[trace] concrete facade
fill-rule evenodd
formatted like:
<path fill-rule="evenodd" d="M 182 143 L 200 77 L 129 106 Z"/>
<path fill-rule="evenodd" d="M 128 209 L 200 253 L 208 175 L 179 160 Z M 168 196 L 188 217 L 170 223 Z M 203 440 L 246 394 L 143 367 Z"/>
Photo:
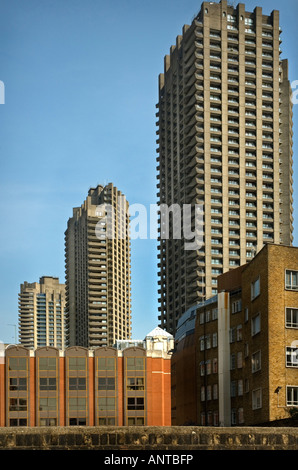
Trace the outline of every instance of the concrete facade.
<path fill-rule="evenodd" d="M 174 239 L 172 225 L 169 239 L 165 239 L 162 222 L 159 227 L 159 318 L 161 327 L 174 334 L 179 317 L 191 306 L 216 294 L 218 275 L 244 264 L 268 242 L 291 245 L 293 238 L 292 117 L 291 93 L 287 60 L 281 59 L 281 29 L 279 23 L 279 12 L 275 10 L 265 16 L 259 6 L 249 13 L 241 3 L 235 8 L 224 0 L 217 2 L 203 2 L 200 10 L 191 25 L 185 25 L 164 61 L 164 71 L 159 78 L 159 101 L 157 107 L 157 142 L 158 202 L 170 207 L 174 204 L 202 205 L 204 221 L 204 242 L 201 250 L 185 251 L 184 239 Z"/>
<path fill-rule="evenodd" d="M 44 276 L 40 278 L 39 283 L 35 282 L 33 283 L 24 282 L 20 287 L 19 300 L 19 343 L 24 346 L 33 349 L 44 346 L 52 346 L 60 348 L 64 348 L 66 339 L 65 322 L 65 285 L 59 283 L 59 278 L 54 278 L 50 276 Z"/>
<path fill-rule="evenodd" d="M 95 188 L 90 188 L 88 195 L 82 206 L 73 209 L 73 216 L 69 219 L 65 236 L 66 297 L 66 309 L 69 346 L 82 346 L 87 348 L 113 345 L 117 339 L 129 339 L 131 335 L 131 272 L 128 203 L 124 195 L 111 183 L 104 187 L 99 185 Z"/>

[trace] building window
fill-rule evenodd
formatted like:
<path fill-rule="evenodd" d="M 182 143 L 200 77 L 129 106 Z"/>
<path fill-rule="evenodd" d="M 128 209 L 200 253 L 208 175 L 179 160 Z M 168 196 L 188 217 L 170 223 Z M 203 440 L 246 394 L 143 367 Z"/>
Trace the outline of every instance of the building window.
<path fill-rule="evenodd" d="M 257 389 L 252 391 L 252 408 L 253 410 L 260 409 L 262 406 L 262 391 L 261 389 Z"/>
<path fill-rule="evenodd" d="M 40 357 L 39 360 L 39 370 L 56 370 L 56 358 L 54 357 Z"/>
<path fill-rule="evenodd" d="M 69 380 L 69 390 L 86 390 L 86 378 L 84 377 L 70 377 Z"/>
<path fill-rule="evenodd" d="M 257 314 L 256 316 L 252 318 L 251 323 L 251 332 L 252 336 L 253 336 L 260 332 L 260 314 Z"/>
<path fill-rule="evenodd" d="M 292 347 L 286 347 L 286 366 L 289 367 L 298 367 L 298 346 L 294 347 L 290 346 Z"/>
<path fill-rule="evenodd" d="M 298 309 L 296 308 L 286 308 L 286 327 L 291 328 L 298 328 Z"/>
<path fill-rule="evenodd" d="M 10 398 L 9 407 L 9 411 L 27 411 L 27 399 L 23 398 Z"/>
<path fill-rule="evenodd" d="M 15 391 L 19 390 L 26 391 L 27 389 L 27 378 L 17 377 L 15 378 L 10 378 L 9 383 L 9 387 L 10 391 Z"/>
<path fill-rule="evenodd" d="M 105 426 L 109 425 L 111 426 L 115 426 L 115 418 L 113 417 L 100 417 L 98 420 L 98 424 L 101 426 Z"/>
<path fill-rule="evenodd" d="M 55 418 L 40 418 L 40 422 L 39 420 L 40 426 L 57 426 L 57 419 Z"/>
<path fill-rule="evenodd" d="M 40 391 L 51 390 L 56 390 L 56 378 L 45 377 L 39 379 L 39 387 Z"/>
<path fill-rule="evenodd" d="M 128 377 L 127 380 L 127 390 L 133 391 L 138 390 L 144 390 L 144 377 Z"/>
<path fill-rule="evenodd" d="M 242 326 L 241 324 L 237 326 L 237 341 L 242 341 Z"/>
<path fill-rule="evenodd" d="M 69 357 L 69 370 L 85 370 L 86 368 L 86 358 L 82 357 Z"/>
<path fill-rule="evenodd" d="M 25 418 L 13 418 L 9 420 L 9 426 L 13 427 L 20 426 L 27 426 L 27 419 Z"/>
<path fill-rule="evenodd" d="M 128 397 L 127 400 L 127 409 L 130 410 L 144 410 L 144 397 Z"/>
<path fill-rule="evenodd" d="M 240 300 L 236 300 L 238 301 L 233 302 L 231 306 L 231 313 L 233 314 L 239 312 L 241 312 L 242 308 L 242 301 Z"/>
<path fill-rule="evenodd" d="M 27 358 L 25 357 L 10 357 L 9 360 L 9 370 L 27 370 Z"/>
<path fill-rule="evenodd" d="M 230 357 L 230 370 L 234 370 L 236 367 L 236 356 L 233 352 Z"/>
<path fill-rule="evenodd" d="M 237 366 L 238 370 L 240 367 L 241 369 L 243 365 L 242 356 L 242 351 L 239 351 L 237 354 Z"/>
<path fill-rule="evenodd" d="M 260 278 L 258 277 L 251 285 L 251 300 L 254 300 L 260 293 Z"/>
<path fill-rule="evenodd" d="M 85 411 L 86 409 L 86 398 L 84 397 L 69 397 L 69 410 L 76 411 Z"/>
<path fill-rule="evenodd" d="M 261 351 L 258 351 L 253 354 L 252 355 L 252 373 L 256 372 L 260 370 L 261 370 Z"/>
<path fill-rule="evenodd" d="M 145 366 L 144 362 L 144 358 L 140 357 L 128 357 L 127 360 L 127 370 L 144 370 Z"/>
<path fill-rule="evenodd" d="M 238 411 L 238 422 L 239 424 L 243 424 L 244 422 L 244 410 L 243 408 L 239 408 Z"/>
<path fill-rule="evenodd" d="M 74 418 L 70 418 L 69 421 L 69 425 L 72 426 L 79 426 L 86 425 L 86 418 L 82 418 L 76 417 Z"/>
<path fill-rule="evenodd" d="M 115 358 L 113 357 L 99 357 L 98 360 L 98 370 L 105 370 L 103 371 L 109 370 L 107 371 L 115 370 Z"/>
<path fill-rule="evenodd" d="M 105 390 L 103 391 L 111 390 L 115 390 L 115 378 L 113 377 L 99 377 L 98 380 L 98 390 Z"/>
<path fill-rule="evenodd" d="M 298 271 L 288 270 L 286 270 L 286 280 L 285 278 L 286 285 L 286 289 L 294 290 L 298 290 Z"/>
<path fill-rule="evenodd" d="M 131 426 L 143 426 L 145 421 L 143 417 L 128 417 L 128 425 Z"/>
<path fill-rule="evenodd" d="M 248 322 L 248 316 L 249 312 L 248 307 L 245 307 L 244 314 L 244 319 L 245 323 Z"/>
<path fill-rule="evenodd" d="M 98 407 L 99 411 L 115 411 L 115 406 L 116 402 L 115 401 L 115 397 L 111 397 L 107 396 L 105 397 L 99 397 L 98 400 Z"/>
<path fill-rule="evenodd" d="M 219 309 L 215 308 L 213 309 L 212 310 L 212 320 L 216 320 L 218 317 L 218 310 Z"/>
<path fill-rule="evenodd" d="M 230 387 L 230 393 L 232 398 L 235 397 L 236 397 L 236 381 L 232 381 Z"/>
<path fill-rule="evenodd" d="M 39 398 L 39 411 L 55 411 L 56 409 L 56 398 L 44 397 L 46 398 Z"/>
<path fill-rule="evenodd" d="M 298 387 L 296 386 L 287 386 L 287 406 L 298 406 Z"/>

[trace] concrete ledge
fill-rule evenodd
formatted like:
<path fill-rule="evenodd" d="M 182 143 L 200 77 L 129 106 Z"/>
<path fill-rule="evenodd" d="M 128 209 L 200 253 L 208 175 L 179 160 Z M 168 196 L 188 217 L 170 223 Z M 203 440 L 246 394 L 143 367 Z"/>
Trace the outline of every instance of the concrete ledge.
<path fill-rule="evenodd" d="M 236 428 L 213 428 L 193 426 L 181 427 L 77 427 L 8 427 L 0 428 L 0 450 L 141 450 L 173 450 L 177 451 L 192 450 L 298 450 L 298 428 L 260 428 L 256 427 Z"/>

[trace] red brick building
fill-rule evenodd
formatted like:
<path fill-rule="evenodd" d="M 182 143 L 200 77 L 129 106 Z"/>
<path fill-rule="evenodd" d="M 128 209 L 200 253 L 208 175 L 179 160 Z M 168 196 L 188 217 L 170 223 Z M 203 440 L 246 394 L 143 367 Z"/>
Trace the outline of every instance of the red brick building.
<path fill-rule="evenodd" d="M 62 350 L 52 347 L 43 347 L 32 350 L 16 345 L 10 345 L 0 351 L 0 426 L 58 426 L 81 425 L 93 426 L 104 425 L 149 425 L 166 426 L 171 425 L 171 407 L 170 392 L 171 388 L 170 369 L 171 350 L 173 349 L 173 337 L 159 328 L 155 328 L 143 341 L 137 342 L 130 341 L 117 343 L 115 347 L 105 347 L 90 349 L 75 346 Z"/>

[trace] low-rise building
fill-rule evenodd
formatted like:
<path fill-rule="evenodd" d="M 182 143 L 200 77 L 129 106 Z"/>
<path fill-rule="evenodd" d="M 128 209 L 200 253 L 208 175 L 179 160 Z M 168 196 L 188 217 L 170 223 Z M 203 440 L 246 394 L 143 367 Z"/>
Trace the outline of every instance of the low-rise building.
<path fill-rule="evenodd" d="M 142 344 L 134 345 L 129 344 L 124 347 L 101 347 L 90 349 L 78 346 L 69 347 L 64 350 L 53 347 L 41 347 L 34 350 L 18 345 L 3 347 L 0 352 L 0 426 L 22 426 L 117 425 L 146 425 L 167 426 L 171 424 L 170 383 L 170 360 L 173 347 L 173 337 L 163 330 L 157 328 L 148 334 Z"/>
<path fill-rule="evenodd" d="M 175 398 L 172 403 L 172 424 L 182 425 L 191 422 L 203 425 L 258 425 L 289 418 L 292 409 L 298 407 L 298 248 L 271 244 L 266 244 L 251 262 L 218 277 L 219 293 L 214 297 L 189 309 L 180 320 L 175 339 L 175 351 L 172 358 L 172 385 L 172 394 Z M 186 370 L 189 377 L 193 376 L 192 383 L 185 398 L 183 397 L 184 383 L 177 371 Z M 188 361 L 188 355 L 192 355 L 192 361 Z"/>

